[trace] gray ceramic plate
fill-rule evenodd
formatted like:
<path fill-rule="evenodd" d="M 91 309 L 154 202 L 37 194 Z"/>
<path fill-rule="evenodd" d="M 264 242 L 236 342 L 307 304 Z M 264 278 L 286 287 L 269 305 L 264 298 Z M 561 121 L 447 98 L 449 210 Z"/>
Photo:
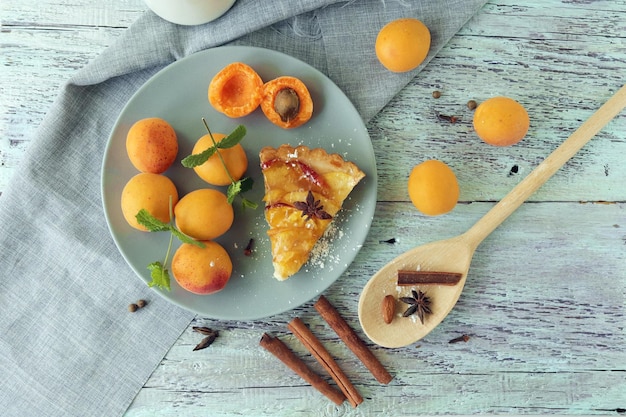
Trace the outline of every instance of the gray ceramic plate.
<path fill-rule="evenodd" d="M 145 117 L 162 117 L 176 129 L 179 141 L 179 158 L 166 173 L 176 184 L 181 197 L 192 190 L 209 186 L 197 177 L 193 171 L 182 167 L 179 160 L 190 154 L 195 141 L 207 132 L 201 119 L 206 117 L 212 132 L 229 133 L 239 124 L 246 126 L 248 132 L 242 143 L 250 160 L 247 175 L 255 181 L 252 191 L 246 192 L 246 197 L 259 203 L 257 210 L 241 209 L 240 199 L 235 200 L 235 223 L 227 233 L 216 240 L 224 246 L 231 256 L 235 268 L 226 289 L 214 294 L 201 296 L 190 293 L 179 287 L 173 277 L 171 292 L 156 290 L 162 296 L 176 304 L 206 317 L 220 319 L 261 319 L 296 308 L 319 295 L 341 276 L 352 262 L 367 236 L 375 209 L 377 184 L 376 165 L 371 141 L 361 118 L 349 100 L 337 86 L 319 71 L 294 58 L 274 51 L 252 47 L 234 46 L 216 48 L 194 54 L 164 68 L 141 87 L 123 109 L 113 129 L 105 152 L 102 170 L 102 191 L 104 210 L 113 239 L 131 268 L 147 283 L 151 280 L 147 265 L 164 258 L 169 239 L 169 233 L 145 233 L 134 230 L 124 220 L 120 206 L 121 191 L 128 180 L 137 173 L 127 157 L 125 146 L 126 134 L 133 123 Z M 326 237 L 321 247 L 326 247 L 297 274 L 282 283 L 274 279 L 266 224 L 263 214 L 263 179 L 260 171 L 258 153 L 263 146 L 277 146 L 284 143 L 324 148 L 358 164 L 367 175 L 344 203 L 344 208 L 336 218 L 332 240 Z M 270 123 L 259 108 L 250 115 L 239 119 L 231 119 L 215 111 L 208 102 L 207 91 L 211 78 L 228 63 L 241 61 L 254 68 L 265 82 L 282 75 L 297 76 L 309 87 L 314 103 L 314 115 L 307 124 L 293 130 L 284 130 Z M 244 256 L 244 250 L 250 239 L 254 239 L 253 256 Z"/>

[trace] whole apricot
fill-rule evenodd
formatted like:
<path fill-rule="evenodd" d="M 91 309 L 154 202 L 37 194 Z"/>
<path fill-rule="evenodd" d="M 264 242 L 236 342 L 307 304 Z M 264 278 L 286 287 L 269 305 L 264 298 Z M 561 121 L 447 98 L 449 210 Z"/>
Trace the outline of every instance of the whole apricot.
<path fill-rule="evenodd" d="M 408 183 L 408 193 L 412 202 L 417 209 L 424 214 L 432 216 L 443 214 L 452 210 L 458 202 L 460 192 L 457 180 L 455 174 L 444 162 L 437 160 L 428 160 L 419 164 L 413 168 L 409 176 Z"/>
<path fill-rule="evenodd" d="M 491 98 L 481 103 L 475 110 L 473 121 L 474 130 L 483 141 L 491 145 L 498 146 L 509 146 L 519 142 L 524 138 L 529 128 L 530 121 L 526 109 L 518 102 L 511 98 L 499 96 Z"/>
<path fill-rule="evenodd" d="M 228 203 L 226 195 L 218 190 L 208 188 L 195 190 L 182 197 L 175 208 L 175 217 L 176 225 L 181 232 L 197 240 L 212 240 L 224 234 L 232 225 L 234 218 L 234 212 L 231 204 Z"/>
<path fill-rule="evenodd" d="M 218 149 L 219 155 L 215 153 L 204 163 L 193 168 L 197 175 L 206 182 L 213 185 L 222 186 L 229 185 L 233 180 L 237 181 L 242 178 L 248 166 L 248 160 L 244 149 L 240 144 L 236 144 L 235 146 L 223 149 Z M 213 139 L 211 139 L 211 135 L 207 134 L 198 139 L 193 149 L 192 154 L 198 154 L 213 146 L 213 141 L 219 143 L 226 135 L 219 133 L 213 133 Z M 228 172 L 224 167 L 224 163 L 228 170 Z"/>
<path fill-rule="evenodd" d="M 170 197 L 172 201 L 172 207 L 175 208 L 178 201 L 178 193 L 175 185 L 169 178 L 162 174 L 144 173 L 139 173 L 131 178 L 122 190 L 121 201 L 121 207 L 123 215 L 128 224 L 137 230 L 146 231 L 146 228 L 137 222 L 136 216 L 141 209 L 144 209 L 157 219 L 165 223 L 170 223 L 170 213 L 169 209 Z"/>
<path fill-rule="evenodd" d="M 223 289 L 228 282 L 231 276 L 233 268 L 231 258 L 225 249 L 220 245 L 213 241 L 202 241 L 204 248 L 191 244 L 182 244 L 176 251 L 173 257 L 171 264 L 172 273 L 175 279 L 182 288 L 193 293 L 203 295 L 214 293 Z"/>
<path fill-rule="evenodd" d="M 431 41 L 430 31 L 424 23 L 417 19 L 411 18 L 400 18 L 392 21 L 386 24 L 378 33 L 375 44 L 375 51 L 378 59 L 384 67 L 393 72 L 406 72 L 417 68 L 426 58 L 430 49 Z"/>
<path fill-rule="evenodd" d="M 160 118 L 145 118 L 136 122 L 132 125 L 127 134 L 126 145 L 127 153 L 131 162 L 135 168 L 142 172 L 146 172 L 160 174 L 164 172 L 169 168 L 176 158 L 178 151 L 178 145 L 177 136 L 172 126 L 166 121 Z"/>

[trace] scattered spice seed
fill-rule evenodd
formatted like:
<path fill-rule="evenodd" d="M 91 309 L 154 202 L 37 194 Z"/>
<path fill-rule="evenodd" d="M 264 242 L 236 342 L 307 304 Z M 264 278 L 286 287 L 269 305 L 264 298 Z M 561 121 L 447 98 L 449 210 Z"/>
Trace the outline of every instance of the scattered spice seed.
<path fill-rule="evenodd" d="M 146 306 L 147 304 L 146 300 L 142 299 L 141 299 L 137 301 L 136 304 L 138 308 L 142 308 Z"/>
<path fill-rule="evenodd" d="M 440 98 L 441 96 L 441 92 L 436 90 L 432 92 L 432 97 L 436 99 Z"/>
<path fill-rule="evenodd" d="M 380 240 L 379 243 L 395 244 L 398 241 L 394 238 L 390 238 L 392 239 L 384 240 Z"/>
<path fill-rule="evenodd" d="M 205 327 L 192 327 L 193 330 L 206 336 L 199 344 L 194 347 L 193 351 L 201 350 L 206 348 L 212 344 L 218 336 L 219 334 L 217 330 L 213 330 L 209 328 Z"/>
<path fill-rule="evenodd" d="M 217 331 L 211 329 L 206 327 L 192 327 L 193 331 L 197 332 L 204 335 L 212 335 L 217 333 Z"/>
<path fill-rule="evenodd" d="M 477 108 L 478 105 L 476 101 L 474 100 L 470 100 L 467 102 L 467 106 L 469 110 L 473 110 Z"/>
<path fill-rule="evenodd" d="M 461 342 L 465 342 L 469 341 L 470 338 L 471 337 L 465 334 L 464 335 L 451 339 L 448 343 L 452 344 L 455 343 Z"/>
<path fill-rule="evenodd" d="M 206 348 L 212 344 L 215 340 L 218 334 L 214 334 L 216 335 L 207 336 L 197 345 L 194 347 L 193 351 L 201 350 Z"/>
<path fill-rule="evenodd" d="M 251 256 L 253 248 L 254 241 L 255 240 L 251 238 L 248 243 L 244 250 L 244 255 L 247 256 Z"/>
<path fill-rule="evenodd" d="M 132 313 L 136 312 L 138 309 L 139 308 L 137 304 L 133 303 L 130 303 L 128 307 L 128 311 Z"/>
<path fill-rule="evenodd" d="M 458 121 L 458 117 L 457 116 L 453 116 L 441 114 L 438 114 L 438 118 L 442 120 L 449 121 L 449 122 L 454 124 L 455 123 Z"/>

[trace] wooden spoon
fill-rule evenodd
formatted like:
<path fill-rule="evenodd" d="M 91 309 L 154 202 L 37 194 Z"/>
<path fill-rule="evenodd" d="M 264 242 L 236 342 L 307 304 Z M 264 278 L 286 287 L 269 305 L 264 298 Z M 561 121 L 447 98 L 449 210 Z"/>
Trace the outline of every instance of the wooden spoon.
<path fill-rule="evenodd" d="M 422 338 L 432 330 L 445 318 L 455 305 L 463 289 L 474 252 L 478 245 L 574 155 L 626 106 L 626 85 L 624 85 L 581 126 L 473 226 L 466 232 L 456 237 L 427 244 L 410 250 L 399 256 L 386 265 L 371 278 L 362 291 L 359 302 L 358 311 L 360 323 L 367 336 L 376 344 L 391 348 L 405 346 Z M 463 274 L 460 282 L 455 285 L 429 285 L 421 288 L 431 300 L 432 314 L 426 315 L 423 325 L 415 315 L 405 318 L 396 316 L 389 325 L 384 322 L 381 307 L 382 300 L 388 293 L 397 297 L 410 295 L 410 287 L 406 287 L 401 290 L 397 285 L 397 270 L 416 270 L 453 272 Z M 409 306 L 398 301 L 396 312 L 402 312 Z"/>

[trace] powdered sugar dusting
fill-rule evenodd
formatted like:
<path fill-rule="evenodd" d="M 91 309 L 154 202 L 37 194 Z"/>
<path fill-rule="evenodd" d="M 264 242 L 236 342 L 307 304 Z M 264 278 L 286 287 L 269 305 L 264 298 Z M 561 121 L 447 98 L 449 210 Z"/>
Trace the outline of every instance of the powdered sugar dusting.
<path fill-rule="evenodd" d="M 332 221 L 324 234 L 318 241 L 312 251 L 308 264 L 316 268 L 332 270 L 334 268 L 331 266 L 339 264 L 341 256 L 335 252 L 331 251 L 333 241 L 343 238 L 344 232 Z"/>

